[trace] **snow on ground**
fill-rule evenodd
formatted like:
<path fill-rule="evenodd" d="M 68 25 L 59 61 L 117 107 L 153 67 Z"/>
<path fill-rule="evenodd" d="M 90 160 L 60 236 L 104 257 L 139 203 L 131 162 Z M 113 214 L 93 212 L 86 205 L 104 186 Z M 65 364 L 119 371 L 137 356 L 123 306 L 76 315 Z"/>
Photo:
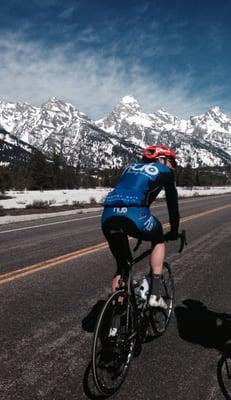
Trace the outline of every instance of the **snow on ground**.
<path fill-rule="evenodd" d="M 13 198 L 0 200 L 0 204 L 4 209 L 13 208 L 24 208 L 29 205 L 39 201 L 48 202 L 50 206 L 74 205 L 78 205 L 79 208 L 72 210 L 56 212 L 47 214 L 48 213 L 13 216 L 8 215 L 0 217 L 0 224 L 5 224 L 18 221 L 23 221 L 64 215 L 79 214 L 85 212 L 96 211 L 100 209 L 94 207 L 94 202 L 102 203 L 106 195 L 111 189 L 109 188 L 98 188 L 94 189 L 62 190 L 38 191 L 9 191 L 5 193 L 5 195 Z M 190 188 L 182 187 L 178 187 L 178 194 L 180 198 L 194 197 L 208 195 L 216 195 L 220 194 L 231 193 L 231 186 L 227 186 L 225 187 L 194 187 Z M 91 203 L 93 208 L 82 208 L 80 207 L 87 203 Z M 164 190 L 159 194 L 158 198 L 164 198 Z"/>
<path fill-rule="evenodd" d="M 195 187 L 177 187 L 177 189 L 179 197 L 184 197 L 182 198 L 188 197 L 207 196 L 212 195 L 216 195 L 228 193 L 231 193 L 231 186 L 215 187 L 199 187 L 193 186 Z"/>
<path fill-rule="evenodd" d="M 48 202 L 50 206 L 74 205 L 78 205 L 95 202 L 101 203 L 106 195 L 110 189 L 102 188 L 98 188 L 94 189 L 84 189 L 62 190 L 55 190 L 33 191 L 23 190 L 25 191 L 8 191 L 4 193 L 12 199 L 0 200 L 0 206 L 3 206 L 5 209 L 10 208 L 24 208 L 29 205 L 33 205 L 34 202 Z"/>
<path fill-rule="evenodd" d="M 27 206 L 40 201 L 49 203 L 50 207 L 54 206 L 71 205 L 76 205 L 80 206 L 90 202 L 93 206 L 95 202 L 102 203 L 106 195 L 111 189 L 109 188 L 98 188 L 94 189 L 84 189 L 62 190 L 33 191 L 23 190 L 25 191 L 9 191 L 5 193 L 5 195 L 13 198 L 0 200 L 0 206 L 2 206 L 6 209 L 11 208 L 24 208 Z M 188 197 L 206 195 L 214 195 L 218 194 L 231 193 L 231 186 L 224 187 L 177 187 L 178 191 L 179 197 Z M 158 198 L 164 198 L 164 190 L 159 194 Z"/>

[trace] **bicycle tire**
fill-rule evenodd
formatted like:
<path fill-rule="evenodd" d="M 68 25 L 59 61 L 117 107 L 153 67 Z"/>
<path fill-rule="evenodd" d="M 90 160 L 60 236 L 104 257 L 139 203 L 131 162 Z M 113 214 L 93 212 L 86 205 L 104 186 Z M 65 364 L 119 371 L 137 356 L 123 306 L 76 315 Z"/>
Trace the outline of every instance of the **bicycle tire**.
<path fill-rule="evenodd" d="M 218 382 L 220 386 L 222 392 L 226 400 L 227 399 L 231 399 L 231 343 L 229 342 L 230 343 L 226 343 L 224 347 L 223 352 L 217 366 L 217 374 Z"/>
<path fill-rule="evenodd" d="M 162 335 L 166 330 L 170 321 L 173 309 L 174 293 L 174 284 L 173 277 L 170 266 L 167 262 L 164 262 L 162 275 L 161 280 L 161 295 L 165 301 L 168 307 L 167 310 L 161 308 L 157 308 L 149 307 L 150 318 L 149 335 L 155 337 Z"/>
<path fill-rule="evenodd" d="M 95 329 L 92 350 L 92 368 L 94 383 L 99 392 L 107 395 L 111 395 L 119 389 L 126 377 L 128 370 L 134 351 L 136 338 L 137 334 L 135 329 L 136 325 L 135 318 L 135 313 L 131 298 L 127 291 L 123 289 L 119 289 L 109 297 L 100 314 Z M 116 321 L 117 327 L 117 333 L 114 337 L 109 335 L 110 329 L 114 327 Z"/>

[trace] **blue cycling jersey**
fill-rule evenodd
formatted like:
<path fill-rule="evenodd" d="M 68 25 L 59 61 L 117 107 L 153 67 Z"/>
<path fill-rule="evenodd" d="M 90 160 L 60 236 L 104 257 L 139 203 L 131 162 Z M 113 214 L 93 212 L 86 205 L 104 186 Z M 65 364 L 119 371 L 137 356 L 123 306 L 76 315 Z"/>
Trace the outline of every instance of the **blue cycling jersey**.
<path fill-rule="evenodd" d="M 144 163 L 140 162 L 131 165 L 125 170 L 115 188 L 107 196 L 104 202 L 104 207 L 149 207 L 152 201 L 153 202 L 163 187 L 165 188 L 167 205 L 169 213 L 170 223 L 172 229 L 178 229 L 179 218 L 177 192 L 175 185 L 174 172 L 164 164 L 158 162 L 150 163 Z"/>
<path fill-rule="evenodd" d="M 169 181 L 173 180 L 173 172 L 165 165 L 158 162 L 156 163 L 151 163 L 147 164 L 141 163 L 137 163 L 130 166 L 125 170 L 114 190 L 109 193 L 105 200 L 104 205 L 107 206 L 142 206 L 140 207 L 148 206 L 156 197 L 160 191 Z"/>

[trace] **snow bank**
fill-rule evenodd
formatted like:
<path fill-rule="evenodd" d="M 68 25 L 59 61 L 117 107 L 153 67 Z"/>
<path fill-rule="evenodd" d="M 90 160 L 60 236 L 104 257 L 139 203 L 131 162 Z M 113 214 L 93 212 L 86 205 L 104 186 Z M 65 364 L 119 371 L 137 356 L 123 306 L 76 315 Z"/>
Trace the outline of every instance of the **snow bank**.
<path fill-rule="evenodd" d="M 216 195 L 228 193 L 231 193 L 231 186 L 217 187 L 199 187 L 193 186 L 195 187 L 177 187 L 179 197 L 190 197 L 203 196 Z"/>
<path fill-rule="evenodd" d="M 0 206 L 3 206 L 5 208 L 24 208 L 28 205 L 32 204 L 39 201 L 48 202 L 51 207 L 53 206 L 72 205 L 76 204 L 83 205 L 87 203 L 94 203 L 94 201 L 98 203 L 102 202 L 104 198 L 110 189 L 102 188 L 97 188 L 95 189 L 84 189 L 62 190 L 31 191 L 26 190 L 22 191 L 11 191 L 5 192 L 6 196 L 13 197 L 10 199 L 0 200 Z"/>
<path fill-rule="evenodd" d="M 0 206 L 2 206 L 6 209 L 11 208 L 25 208 L 26 206 L 38 201 L 48 202 L 51 208 L 53 206 L 72 205 L 77 204 L 80 206 L 90 202 L 94 206 L 94 202 L 101 203 L 104 199 L 110 188 L 97 188 L 95 189 L 58 190 L 38 191 L 10 191 L 6 192 L 6 196 L 13 197 L 10 199 L 4 199 L 0 200 Z M 207 195 L 213 195 L 231 193 L 231 185 L 226 187 L 194 187 L 190 188 L 184 187 L 177 187 L 178 191 L 179 197 L 189 197 Z M 164 198 L 164 191 L 159 194 L 158 198 Z"/>

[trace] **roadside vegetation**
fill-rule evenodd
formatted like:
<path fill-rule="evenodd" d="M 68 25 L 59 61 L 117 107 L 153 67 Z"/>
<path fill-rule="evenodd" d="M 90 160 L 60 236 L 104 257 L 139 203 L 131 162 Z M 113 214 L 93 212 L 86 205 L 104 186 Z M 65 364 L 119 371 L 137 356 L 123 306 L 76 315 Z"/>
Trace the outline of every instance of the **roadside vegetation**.
<path fill-rule="evenodd" d="M 13 189 L 16 190 L 43 190 L 66 189 L 90 188 L 101 187 L 113 187 L 121 174 L 123 169 L 119 168 L 99 170 L 81 168 L 80 165 L 74 167 L 65 163 L 61 156 L 54 154 L 50 162 L 40 153 L 33 153 L 28 163 L 15 162 L 12 166 L 0 166 L 0 192 Z M 176 173 L 176 182 L 177 186 L 223 186 L 231 184 L 231 166 L 223 167 L 210 167 L 193 169 L 190 164 L 183 168 L 179 166 Z"/>

